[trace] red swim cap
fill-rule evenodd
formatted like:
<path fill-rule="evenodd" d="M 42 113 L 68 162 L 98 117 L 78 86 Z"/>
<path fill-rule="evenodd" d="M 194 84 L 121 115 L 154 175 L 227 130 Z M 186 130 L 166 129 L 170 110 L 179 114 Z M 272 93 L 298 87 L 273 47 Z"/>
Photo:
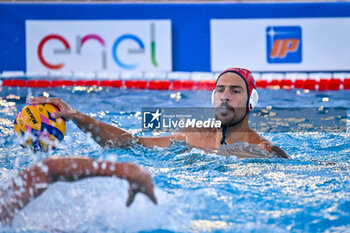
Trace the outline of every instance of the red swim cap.
<path fill-rule="evenodd" d="M 240 68 L 228 68 L 219 75 L 216 81 L 216 85 L 218 81 L 223 74 L 231 72 L 231 73 L 235 73 L 241 77 L 245 82 L 246 84 L 248 95 L 247 112 L 248 112 L 254 108 L 258 101 L 258 95 L 256 89 L 257 89 L 255 80 L 254 79 L 250 71 L 246 69 Z"/>

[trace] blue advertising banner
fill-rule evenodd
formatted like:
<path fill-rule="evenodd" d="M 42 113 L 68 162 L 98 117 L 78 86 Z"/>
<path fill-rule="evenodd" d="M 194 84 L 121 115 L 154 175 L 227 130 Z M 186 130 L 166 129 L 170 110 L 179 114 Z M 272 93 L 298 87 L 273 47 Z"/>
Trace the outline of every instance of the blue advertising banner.
<path fill-rule="evenodd" d="M 211 62 L 212 57 L 211 50 L 211 32 L 210 23 L 212 19 L 276 19 L 344 17 L 350 17 L 350 3 L 344 2 L 337 3 L 266 3 L 262 4 L 250 3 L 245 4 L 225 3 L 187 3 L 151 4 L 147 3 L 127 4 L 73 4 L 61 3 L 57 4 L 41 3 L 16 4 L 4 3 L 0 4 L 0 71 L 19 70 L 28 71 L 26 56 L 26 42 L 26 21 L 50 21 L 81 20 L 85 21 L 92 20 L 166 20 L 170 22 L 171 28 L 171 50 L 168 54 L 172 54 L 169 60 L 172 64 L 166 66 L 166 70 L 171 69 L 175 71 L 212 71 Z M 298 62 L 302 60 L 301 50 L 297 49 L 298 54 L 288 56 L 289 62 Z M 272 59 L 276 56 L 283 56 L 282 52 L 276 50 L 276 54 L 271 50 Z M 126 64 L 136 64 L 135 60 L 121 60 Z M 294 50 L 293 44 L 286 44 L 291 47 L 284 48 L 289 52 Z M 268 60 L 272 64 L 278 64 L 282 59 Z M 282 47 L 283 43 L 273 41 L 277 47 Z M 294 38 L 298 38 L 300 33 L 296 29 Z M 60 61 L 49 60 L 54 64 L 60 64 Z M 152 53 L 147 51 L 145 46 L 145 54 Z M 235 36 L 240 37 L 239 30 Z M 110 28 L 112 32 L 118 28 Z M 113 54 L 110 50 L 107 54 Z M 142 46 L 137 48 L 142 50 Z"/>

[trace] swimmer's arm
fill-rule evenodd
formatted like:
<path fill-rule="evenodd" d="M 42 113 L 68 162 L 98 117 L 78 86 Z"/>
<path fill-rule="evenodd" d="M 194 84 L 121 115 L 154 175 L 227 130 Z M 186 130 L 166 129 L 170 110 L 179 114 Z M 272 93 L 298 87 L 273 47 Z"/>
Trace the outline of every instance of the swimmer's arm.
<path fill-rule="evenodd" d="M 50 98 L 42 96 L 35 98 L 31 98 L 27 100 L 27 103 L 37 104 L 41 104 L 48 103 L 53 104 L 58 107 L 59 111 L 50 115 L 54 118 L 64 117 L 67 120 L 72 120 L 82 131 L 86 133 L 90 133 L 91 137 L 102 147 L 117 148 L 124 148 L 130 146 L 134 142 L 138 143 L 146 147 L 151 147 L 157 146 L 162 147 L 166 147 L 170 144 L 172 140 L 176 139 L 177 136 L 147 137 L 137 137 L 122 129 L 108 124 L 93 118 L 74 109 L 62 100 L 59 98 Z"/>
<path fill-rule="evenodd" d="M 175 134 L 165 136 L 153 137 L 138 137 L 137 140 L 138 143 L 145 147 L 153 148 L 154 146 L 163 147 L 168 147 L 171 143 L 173 141 L 183 141 L 188 143 L 188 137 L 183 133 L 173 133 Z"/>
<path fill-rule="evenodd" d="M 120 128 L 113 126 L 89 116 L 79 112 L 77 112 L 72 120 L 84 133 L 89 133 L 94 140 L 102 147 L 115 148 L 122 148 L 130 146 L 134 141 L 137 141 L 137 137 L 126 131 Z"/>
<path fill-rule="evenodd" d="M 5 188 L 0 188 L 1 197 L 0 202 L 0 221 L 6 224 L 10 224 L 12 219 L 16 212 L 20 210 L 31 200 L 38 196 L 47 189 L 49 184 L 59 180 L 66 181 L 74 181 L 88 177 L 99 176 L 113 176 L 127 180 L 130 184 L 129 189 L 129 194 L 127 202 L 127 206 L 131 205 L 137 192 L 141 192 L 148 196 L 154 203 L 157 203 L 156 198 L 153 192 L 153 185 L 151 176 L 143 169 L 129 163 L 119 163 L 95 160 L 93 159 L 60 157 L 62 158 L 50 158 L 46 159 L 34 166 L 21 172 L 11 180 L 10 184 Z"/>
<path fill-rule="evenodd" d="M 155 137 L 141 137 L 137 138 L 139 144 L 144 145 L 142 146 L 153 148 L 154 146 L 163 147 L 167 147 L 174 141 L 182 141 L 188 144 L 188 146 L 193 147 L 200 148 L 204 147 L 203 149 L 207 148 L 204 140 L 204 144 L 203 142 L 203 138 L 208 138 L 208 136 L 207 131 L 203 132 L 203 134 L 199 132 L 194 131 L 193 128 L 185 128 L 177 132 L 170 135 Z"/>
<path fill-rule="evenodd" d="M 108 124 L 81 113 L 77 112 L 75 116 L 72 120 L 81 130 L 87 133 L 90 133 L 92 137 L 99 145 L 103 147 L 114 148 L 126 148 L 133 145 L 133 143 L 137 143 L 145 147 L 153 148 L 155 146 L 161 147 L 165 147 L 169 146 L 172 140 L 184 140 L 184 137 L 180 134 L 174 134 L 169 136 L 149 137 L 139 137 L 132 134 L 122 129 Z"/>
<path fill-rule="evenodd" d="M 101 121 L 95 119 L 87 115 L 77 112 L 72 120 L 80 129 L 86 133 L 90 133 L 91 137 L 102 147 L 115 148 L 126 148 L 133 145 L 134 142 L 140 144 L 145 147 L 153 148 L 154 146 L 163 147 L 168 147 L 172 140 L 178 140 L 176 135 L 169 136 L 151 137 L 139 137 L 132 134 L 120 128 L 113 126 Z"/>
<path fill-rule="evenodd" d="M 120 163 L 108 161 L 102 161 L 94 159 L 82 158 L 73 158 L 68 157 L 64 158 L 53 158 L 45 160 L 44 162 L 48 167 L 50 179 L 51 183 L 58 180 L 73 181 L 89 177 L 101 176 L 116 177 L 127 180 L 130 184 L 128 201 L 127 202 L 127 206 L 131 205 L 137 192 L 142 192 L 147 196 L 155 203 L 157 202 L 153 192 L 153 187 L 152 178 L 146 170 L 130 163 Z"/>
<path fill-rule="evenodd" d="M 58 118 L 62 117 L 67 120 L 72 120 L 82 131 L 86 133 L 90 133 L 92 137 L 100 146 L 105 147 L 125 147 L 132 143 L 134 137 L 129 133 L 121 129 L 108 124 L 93 118 L 74 109 L 69 105 L 59 98 L 50 98 L 42 96 L 41 97 L 31 98 L 27 99 L 27 104 L 42 104 L 49 103 L 54 105 L 58 107 L 59 111 L 51 114 L 52 118 Z"/>
<path fill-rule="evenodd" d="M 87 133 L 90 133 L 92 137 L 97 143 L 103 147 L 116 148 L 126 148 L 133 145 L 134 142 L 139 144 L 145 147 L 153 148 L 154 146 L 163 147 L 168 147 L 173 140 L 180 140 L 187 141 L 187 138 L 184 133 L 178 133 L 167 136 L 151 137 L 139 137 L 132 134 L 120 128 L 113 126 L 101 121 L 95 119 L 87 115 L 77 112 L 75 116 L 72 120 L 81 130 Z"/>

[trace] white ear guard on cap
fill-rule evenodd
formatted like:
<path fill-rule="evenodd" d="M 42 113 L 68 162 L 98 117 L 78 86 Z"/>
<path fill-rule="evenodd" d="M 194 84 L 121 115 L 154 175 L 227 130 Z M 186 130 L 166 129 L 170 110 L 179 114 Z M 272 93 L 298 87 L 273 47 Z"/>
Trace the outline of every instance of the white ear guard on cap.
<path fill-rule="evenodd" d="M 258 93 L 255 88 L 254 89 L 253 88 L 250 96 L 248 105 L 249 109 L 249 111 L 252 111 L 254 109 L 258 102 L 259 98 Z"/>
<path fill-rule="evenodd" d="M 211 100 L 213 107 L 214 105 L 215 91 L 215 88 L 212 92 L 211 96 Z"/>
<path fill-rule="evenodd" d="M 258 102 L 259 98 L 258 93 L 255 88 L 252 91 L 250 96 L 248 105 L 249 111 L 252 111 L 256 106 Z M 215 88 L 212 92 L 211 97 L 211 101 L 213 106 L 214 106 L 215 98 Z"/>

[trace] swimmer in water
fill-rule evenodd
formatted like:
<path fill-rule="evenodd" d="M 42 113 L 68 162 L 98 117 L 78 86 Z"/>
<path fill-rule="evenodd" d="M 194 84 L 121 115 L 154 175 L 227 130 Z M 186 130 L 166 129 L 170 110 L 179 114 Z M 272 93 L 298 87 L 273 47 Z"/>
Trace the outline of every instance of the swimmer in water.
<path fill-rule="evenodd" d="M 260 157 L 270 157 L 265 154 L 271 154 L 279 158 L 289 158 L 289 156 L 281 149 L 260 136 L 248 126 L 249 113 L 256 105 L 258 98 L 255 81 L 249 70 L 238 68 L 230 68 L 219 74 L 213 94 L 213 103 L 215 110 L 215 117 L 222 122 L 222 128 L 202 128 L 195 131 L 186 129 L 168 136 L 152 137 L 137 137 L 121 129 L 95 119 L 89 116 L 77 111 L 59 98 L 49 98 L 45 97 L 29 98 L 27 103 L 39 104 L 50 103 L 56 105 L 60 111 L 50 115 L 55 118 L 62 117 L 68 120 L 72 120 L 79 128 L 85 132 L 89 132 L 95 141 L 101 146 L 113 148 L 130 146 L 135 142 L 147 147 L 168 147 L 173 140 L 184 140 L 189 146 L 202 149 L 208 152 L 216 152 L 225 156 L 234 155 L 239 158 Z M 232 151 L 223 149 L 226 145 L 230 145 L 236 143 L 247 143 L 259 149 L 260 153 L 251 153 L 252 150 L 236 149 Z"/>
<path fill-rule="evenodd" d="M 15 214 L 25 206 L 30 201 L 39 195 L 48 188 L 49 184 L 58 181 L 74 181 L 89 177 L 101 176 L 116 177 L 127 180 L 129 184 L 128 199 L 126 203 L 127 207 L 131 205 L 135 196 L 139 192 L 143 193 L 153 201 L 157 205 L 157 201 L 153 191 L 153 185 L 152 178 L 147 171 L 137 166 L 130 163 L 121 163 L 85 158 L 61 157 L 51 157 L 45 159 L 31 167 L 19 173 L 5 184 L 0 186 L 0 222 L 4 224 L 10 225 Z"/>

